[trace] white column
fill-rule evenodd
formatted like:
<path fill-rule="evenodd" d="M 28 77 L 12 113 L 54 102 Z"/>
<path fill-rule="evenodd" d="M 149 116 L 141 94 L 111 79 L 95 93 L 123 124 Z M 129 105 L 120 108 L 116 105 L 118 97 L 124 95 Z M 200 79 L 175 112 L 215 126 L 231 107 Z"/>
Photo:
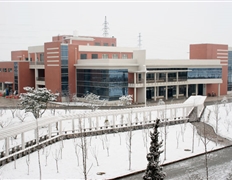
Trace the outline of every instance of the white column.
<path fill-rule="evenodd" d="M 156 73 L 154 73 L 154 79 L 155 81 L 154 82 L 156 83 Z"/>
<path fill-rule="evenodd" d="M 137 96 L 136 91 L 136 87 L 134 87 L 134 95 L 133 99 L 134 97 L 134 102 L 138 101 L 137 100 L 136 98 Z"/>
<path fill-rule="evenodd" d="M 144 96 L 145 100 L 145 108 L 146 106 L 146 72 L 144 72 L 144 85 L 145 91 L 144 95 L 145 97 Z"/>
<path fill-rule="evenodd" d="M 154 87 L 154 101 L 156 101 L 156 91 L 157 87 Z"/>
<path fill-rule="evenodd" d="M 96 127 L 98 130 L 99 126 L 99 117 L 97 115 L 96 120 Z"/>
<path fill-rule="evenodd" d="M 88 118 L 89 122 L 89 129 L 92 129 L 92 124 L 91 117 Z"/>
<path fill-rule="evenodd" d="M 179 92 L 179 85 L 177 85 L 176 88 L 176 97 L 178 100 Z"/>
<path fill-rule="evenodd" d="M 22 150 L 26 149 L 25 148 L 25 143 L 24 132 L 22 132 L 21 135 L 21 142 Z"/>
<path fill-rule="evenodd" d="M 196 84 L 196 90 L 195 94 L 198 95 L 198 84 Z"/>
<path fill-rule="evenodd" d="M 168 82 L 168 73 L 166 73 L 166 82 Z"/>
<path fill-rule="evenodd" d="M 37 62 L 37 53 L 35 53 L 35 62 Z"/>
<path fill-rule="evenodd" d="M 52 127 L 51 129 L 51 124 L 49 124 L 48 127 L 48 132 L 49 140 L 51 138 L 52 130 L 51 131 Z"/>
<path fill-rule="evenodd" d="M 167 101 L 168 97 L 168 86 L 166 86 L 165 91 L 165 98 Z"/>
<path fill-rule="evenodd" d="M 218 84 L 218 98 L 220 95 L 220 84 Z"/>
<path fill-rule="evenodd" d="M 186 86 L 186 97 L 188 97 L 188 83 Z"/>
<path fill-rule="evenodd" d="M 176 75 L 177 83 L 179 80 L 179 76 L 177 71 Z"/>
<path fill-rule="evenodd" d="M 8 156 L 9 154 L 9 137 L 6 137 L 5 140 L 5 155 Z"/>
<path fill-rule="evenodd" d="M 73 118 L 72 120 L 72 131 L 74 134 L 75 130 L 75 122 Z"/>
<path fill-rule="evenodd" d="M 60 125 L 59 130 L 59 134 L 62 135 L 62 121 L 60 121 L 59 124 Z"/>
<path fill-rule="evenodd" d="M 116 115 L 113 115 L 113 127 L 115 127 Z"/>
<path fill-rule="evenodd" d="M 136 73 L 134 73 L 134 84 L 136 84 Z"/>
<path fill-rule="evenodd" d="M 39 143 L 39 139 L 37 131 L 37 129 L 34 130 L 34 131 L 36 142 L 37 145 Z"/>

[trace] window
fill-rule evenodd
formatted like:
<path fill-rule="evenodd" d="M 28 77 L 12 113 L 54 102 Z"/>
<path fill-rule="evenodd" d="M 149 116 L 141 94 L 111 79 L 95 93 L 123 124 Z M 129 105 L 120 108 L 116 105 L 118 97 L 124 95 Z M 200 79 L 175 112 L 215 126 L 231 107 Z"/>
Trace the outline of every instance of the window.
<path fill-rule="evenodd" d="M 3 68 L 3 72 L 7 72 L 7 68 Z"/>
<path fill-rule="evenodd" d="M 0 81 L 0 90 L 2 90 L 2 83 Z"/>
<path fill-rule="evenodd" d="M 92 54 L 91 57 L 93 59 L 98 59 L 98 54 Z"/>
<path fill-rule="evenodd" d="M 0 72 L 2 72 L 2 68 L 0 68 Z"/>
<path fill-rule="evenodd" d="M 8 68 L 8 72 L 12 72 L 12 68 Z"/>
<path fill-rule="evenodd" d="M 80 57 L 80 59 L 87 59 L 87 54 L 81 54 Z"/>
<path fill-rule="evenodd" d="M 113 54 L 112 57 L 114 59 L 118 59 L 118 54 Z"/>
<path fill-rule="evenodd" d="M 112 46 L 115 46 L 113 43 Z"/>
<path fill-rule="evenodd" d="M 105 43 L 102 45 L 107 46 L 108 46 L 108 43 Z"/>
<path fill-rule="evenodd" d="M 101 44 L 99 42 L 95 42 L 95 46 L 101 46 Z"/>
<path fill-rule="evenodd" d="M 108 54 L 102 54 L 102 59 L 108 59 Z"/>
<path fill-rule="evenodd" d="M 122 54 L 122 59 L 127 59 L 127 54 Z"/>

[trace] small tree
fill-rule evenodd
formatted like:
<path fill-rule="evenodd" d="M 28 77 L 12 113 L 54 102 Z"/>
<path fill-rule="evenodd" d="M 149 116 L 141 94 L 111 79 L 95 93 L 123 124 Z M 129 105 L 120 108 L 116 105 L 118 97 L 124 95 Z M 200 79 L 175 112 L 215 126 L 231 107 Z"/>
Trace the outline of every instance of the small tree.
<path fill-rule="evenodd" d="M 47 104 L 51 101 L 56 101 L 57 95 L 52 93 L 50 92 L 52 91 L 45 89 L 47 88 L 41 88 L 35 89 L 31 87 L 24 87 L 25 93 L 20 94 L 21 108 L 25 110 L 25 112 L 31 112 L 35 118 L 36 120 L 36 141 L 38 146 L 39 144 L 39 135 L 38 118 L 42 116 L 42 115 L 45 111 L 47 107 Z M 38 157 L 39 171 L 40 179 L 42 179 L 41 167 L 40 158 L 40 154 L 38 149 Z"/>
<path fill-rule="evenodd" d="M 150 132 L 151 143 L 149 144 L 151 145 L 149 151 L 150 151 L 147 155 L 148 164 L 144 174 L 143 177 L 144 180 L 162 180 L 165 178 L 166 174 L 163 170 L 162 166 L 159 165 L 159 159 L 160 155 L 163 151 L 158 150 L 162 147 L 162 140 L 160 143 L 158 139 L 159 135 L 158 129 L 160 120 L 158 119 L 157 118 L 155 126 L 153 129 L 154 133 Z"/>
<path fill-rule="evenodd" d="M 123 106 L 127 106 L 132 104 L 133 98 L 133 96 L 131 95 L 125 95 L 127 96 L 122 96 L 119 98 L 120 102 L 119 105 Z"/>
<path fill-rule="evenodd" d="M 83 105 L 88 107 L 93 111 L 97 110 L 100 106 L 104 106 L 105 104 L 105 100 L 100 100 L 100 96 L 97 95 L 92 93 L 87 92 L 84 96 L 84 99 L 87 104 L 83 104 Z"/>

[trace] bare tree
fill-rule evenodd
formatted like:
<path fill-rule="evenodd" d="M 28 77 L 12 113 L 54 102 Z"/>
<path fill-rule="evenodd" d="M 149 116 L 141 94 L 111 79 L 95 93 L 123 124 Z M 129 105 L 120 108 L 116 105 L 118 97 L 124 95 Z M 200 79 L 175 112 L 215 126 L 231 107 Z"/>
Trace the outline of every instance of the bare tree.
<path fill-rule="evenodd" d="M 51 148 L 51 147 L 50 145 L 48 149 L 48 147 L 46 148 L 45 157 L 45 166 L 47 166 L 47 160 L 50 154 Z"/>
<path fill-rule="evenodd" d="M 75 139 L 74 139 L 73 143 L 75 150 L 75 154 L 77 158 L 77 164 L 79 167 L 79 156 L 80 148 L 78 148 L 79 146 Z"/>
<path fill-rule="evenodd" d="M 226 104 L 227 102 L 228 104 L 228 100 L 226 96 L 225 95 L 221 101 L 224 105 L 225 108 Z"/>
<path fill-rule="evenodd" d="M 26 163 L 28 167 L 27 175 L 29 175 L 30 161 L 30 153 L 28 151 L 28 155 L 26 157 Z"/>
<path fill-rule="evenodd" d="M 98 148 L 96 146 L 91 148 L 91 153 L 93 156 L 97 164 L 97 166 L 99 166 L 98 155 Z"/>
<path fill-rule="evenodd" d="M 26 113 L 20 110 L 17 110 L 16 113 L 16 117 L 22 122 L 24 122 L 26 117 L 28 116 L 28 113 Z"/>
<path fill-rule="evenodd" d="M 176 130 L 176 135 L 177 147 L 176 146 L 177 150 L 179 146 L 179 140 L 180 132 L 177 132 Z"/>
<path fill-rule="evenodd" d="M 61 158 L 61 152 L 59 148 L 59 150 L 55 149 L 55 153 L 53 155 L 54 160 L 55 158 L 56 164 L 57 173 L 59 173 L 59 169 L 58 162 Z"/>
<path fill-rule="evenodd" d="M 11 113 L 13 118 L 15 118 L 15 113 L 17 110 L 17 108 L 10 108 Z"/>

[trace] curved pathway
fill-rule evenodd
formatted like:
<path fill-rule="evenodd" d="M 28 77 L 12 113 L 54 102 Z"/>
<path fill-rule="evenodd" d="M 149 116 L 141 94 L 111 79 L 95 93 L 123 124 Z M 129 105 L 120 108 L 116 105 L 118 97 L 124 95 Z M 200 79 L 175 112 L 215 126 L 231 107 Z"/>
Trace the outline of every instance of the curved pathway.
<path fill-rule="evenodd" d="M 204 136 L 209 140 L 222 145 L 225 146 L 231 145 L 232 143 L 229 139 L 219 136 L 221 135 L 216 134 L 213 128 L 213 127 L 206 123 L 202 122 L 192 122 L 192 125 L 196 127 L 197 132 L 200 136 L 204 137 Z"/>

